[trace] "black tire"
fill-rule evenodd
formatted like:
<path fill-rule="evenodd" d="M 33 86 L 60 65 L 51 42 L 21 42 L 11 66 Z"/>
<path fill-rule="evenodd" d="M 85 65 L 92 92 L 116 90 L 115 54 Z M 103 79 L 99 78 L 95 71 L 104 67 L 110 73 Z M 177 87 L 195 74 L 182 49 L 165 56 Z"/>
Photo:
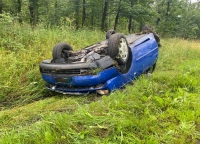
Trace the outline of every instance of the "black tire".
<path fill-rule="evenodd" d="M 146 25 L 142 28 L 142 33 L 153 33 L 155 39 L 158 44 L 159 47 L 161 47 L 160 40 L 160 38 L 158 34 L 154 31 L 153 30 L 150 26 Z"/>
<path fill-rule="evenodd" d="M 73 51 L 71 50 L 73 50 L 71 46 L 68 44 L 64 42 L 60 42 L 62 43 L 58 43 L 57 46 L 56 44 L 52 52 L 53 60 L 64 58 L 64 55 L 63 50 Z"/>
<path fill-rule="evenodd" d="M 156 63 L 154 64 L 148 69 L 144 72 L 144 74 L 148 74 L 148 73 L 152 74 L 154 71 L 156 67 Z"/>
<path fill-rule="evenodd" d="M 115 30 L 108 30 L 106 34 L 106 39 L 109 39 L 111 35 L 115 34 L 116 33 Z"/>
<path fill-rule="evenodd" d="M 127 41 L 125 37 L 120 33 L 116 33 L 116 34 L 111 35 L 109 39 L 108 40 L 108 47 L 107 52 L 110 57 L 114 59 L 119 63 L 117 64 L 122 64 L 122 65 L 127 63 L 128 59 L 130 53 Z M 124 50 L 125 48 L 125 54 L 123 55 L 121 48 L 123 47 Z"/>

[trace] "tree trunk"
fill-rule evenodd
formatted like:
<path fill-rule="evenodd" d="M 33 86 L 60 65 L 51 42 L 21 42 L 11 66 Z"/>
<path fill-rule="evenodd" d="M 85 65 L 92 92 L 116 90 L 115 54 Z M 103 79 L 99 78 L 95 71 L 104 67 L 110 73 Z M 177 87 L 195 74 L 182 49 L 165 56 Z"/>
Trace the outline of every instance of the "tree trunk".
<path fill-rule="evenodd" d="M 132 24 L 132 15 L 129 16 L 129 21 L 128 28 L 129 34 L 131 32 Z M 133 1 L 131 0 L 131 9 L 133 6 Z"/>
<path fill-rule="evenodd" d="M 114 26 L 114 29 L 115 31 L 118 23 L 119 15 L 120 11 L 121 3 L 122 0 L 120 0 L 118 6 L 117 14 L 116 14 Z"/>
<path fill-rule="evenodd" d="M 86 4 L 85 0 L 83 0 L 83 6 L 82 19 L 82 29 L 83 27 L 85 22 L 86 16 Z"/>
<path fill-rule="evenodd" d="M 93 29 L 94 27 L 94 8 L 92 8 L 91 21 L 90 22 L 92 26 Z"/>
<path fill-rule="evenodd" d="M 31 26 L 34 26 L 35 25 L 34 20 L 34 16 L 35 18 L 34 13 L 34 9 L 33 4 L 29 4 L 29 8 L 30 16 L 30 22 Z"/>
<path fill-rule="evenodd" d="M 167 4 L 166 17 L 168 17 L 170 9 L 170 2 L 168 0 Z"/>
<path fill-rule="evenodd" d="M 129 16 L 129 21 L 128 28 L 129 34 L 131 32 L 132 24 L 132 16 Z"/>
<path fill-rule="evenodd" d="M 20 24 L 22 24 L 21 10 L 22 4 L 21 0 L 18 0 L 17 3 L 18 4 L 17 7 L 19 19 L 18 19 Z"/>
<path fill-rule="evenodd" d="M 4 1 L 0 0 L 0 14 L 2 14 L 3 10 L 3 2 Z"/>
<path fill-rule="evenodd" d="M 58 4 L 57 0 L 56 0 L 54 6 L 54 15 L 55 23 L 54 24 L 58 25 L 58 17 L 57 13 L 58 9 Z"/>
<path fill-rule="evenodd" d="M 158 26 L 160 21 L 160 18 L 157 18 L 156 22 L 156 26 Z"/>
<path fill-rule="evenodd" d="M 104 31 L 105 31 L 105 24 L 107 15 L 108 5 L 108 0 L 105 0 L 104 3 L 103 13 L 102 17 L 101 26 L 101 30 Z"/>
<path fill-rule="evenodd" d="M 75 26 L 78 31 L 79 27 L 79 0 L 75 0 L 74 3 L 75 1 Z"/>
<path fill-rule="evenodd" d="M 37 17 L 38 13 L 38 0 L 29 0 L 29 6 L 28 4 L 30 15 L 30 22 L 31 26 L 35 26 L 36 25 L 38 16 Z"/>
<path fill-rule="evenodd" d="M 141 31 L 144 26 L 144 23 L 145 21 L 143 17 L 140 17 L 140 25 L 139 30 Z"/>

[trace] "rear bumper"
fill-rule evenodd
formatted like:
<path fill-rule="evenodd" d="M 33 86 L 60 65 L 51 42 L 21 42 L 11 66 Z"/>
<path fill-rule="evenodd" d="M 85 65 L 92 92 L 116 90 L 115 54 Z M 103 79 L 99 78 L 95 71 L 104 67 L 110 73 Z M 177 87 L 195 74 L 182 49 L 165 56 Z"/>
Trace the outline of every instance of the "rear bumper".
<path fill-rule="evenodd" d="M 54 63 L 56 64 L 52 63 L 51 64 L 51 60 L 45 60 L 41 62 L 39 66 L 41 69 L 56 70 L 65 70 L 76 69 L 80 69 L 93 68 L 97 68 L 97 66 L 96 62 L 86 63 L 85 62 L 79 63 L 68 64 L 62 63 L 64 64 Z"/>
<path fill-rule="evenodd" d="M 69 70 L 88 69 L 94 69 L 98 68 L 105 69 L 114 65 L 114 61 L 109 57 L 111 56 L 105 56 L 93 62 L 85 62 L 69 63 L 52 63 L 51 60 L 45 60 L 40 63 L 39 68 L 40 66 L 40 71 L 43 72 L 52 72 L 56 73 L 57 71 L 60 72 Z"/>

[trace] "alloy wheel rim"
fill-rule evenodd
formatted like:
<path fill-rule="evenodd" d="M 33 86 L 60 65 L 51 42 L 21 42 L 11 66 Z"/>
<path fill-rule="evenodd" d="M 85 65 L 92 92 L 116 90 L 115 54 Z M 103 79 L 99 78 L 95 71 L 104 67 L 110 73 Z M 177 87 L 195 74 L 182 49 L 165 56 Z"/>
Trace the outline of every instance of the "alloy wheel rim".
<path fill-rule="evenodd" d="M 119 47 L 119 57 L 124 61 L 126 61 L 128 57 L 128 48 L 127 43 L 125 38 L 121 38 L 119 44 L 118 49 Z"/>

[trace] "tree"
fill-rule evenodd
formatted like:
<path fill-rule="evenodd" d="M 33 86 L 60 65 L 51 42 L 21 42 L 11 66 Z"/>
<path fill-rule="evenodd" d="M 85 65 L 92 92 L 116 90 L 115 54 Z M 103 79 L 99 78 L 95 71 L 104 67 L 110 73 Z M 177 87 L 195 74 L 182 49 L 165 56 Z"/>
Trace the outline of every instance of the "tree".
<path fill-rule="evenodd" d="M 0 14 L 2 14 L 3 10 L 3 0 L 0 0 Z"/>
<path fill-rule="evenodd" d="M 179 16 L 179 20 L 176 28 L 175 31 L 179 32 L 174 35 L 185 38 L 197 38 L 200 27 L 199 20 L 200 16 L 200 12 L 198 10 L 198 5 L 189 3 L 187 4 L 185 4 L 185 10 L 181 13 L 183 14 Z"/>
<path fill-rule="evenodd" d="M 76 29 L 79 29 L 79 15 L 80 3 L 79 5 L 80 1 L 81 0 L 74 0 L 75 8 L 75 25 Z"/>
<path fill-rule="evenodd" d="M 30 24 L 33 26 L 35 26 L 37 22 L 38 18 L 37 20 L 38 16 L 38 0 L 29 0 L 29 6 L 28 4 L 30 15 Z"/>
<path fill-rule="evenodd" d="M 118 22 L 120 10 L 121 6 L 121 1 L 123 0 L 119 0 L 117 12 L 115 19 L 114 28 L 115 31 L 118 23 Z"/>
<path fill-rule="evenodd" d="M 196 37 L 200 38 L 200 2 L 192 3 L 191 0 L 0 0 L 0 14 L 4 12 L 9 14 L 14 17 L 17 17 L 20 24 L 25 23 L 29 23 L 33 26 L 40 22 L 45 26 L 54 25 L 67 25 L 71 27 L 75 27 L 77 29 L 81 28 L 86 27 L 93 29 L 100 29 L 103 31 L 105 31 L 112 28 L 120 30 L 118 31 L 138 32 L 144 24 L 148 24 L 154 27 L 159 33 L 161 35 L 173 37 L 195 38 Z"/>
<path fill-rule="evenodd" d="M 130 15 L 129 18 L 128 30 L 130 34 L 132 27 L 132 15 Z M 130 6 L 132 9 L 133 5 L 134 0 L 130 0 Z"/>
<path fill-rule="evenodd" d="M 103 31 L 107 30 L 105 28 L 105 24 L 107 15 L 108 7 L 108 0 L 104 0 L 104 4 L 102 17 L 101 24 L 101 30 Z"/>
<path fill-rule="evenodd" d="M 21 0 L 17 0 L 17 8 L 19 20 L 19 23 L 22 24 L 21 10 L 22 6 L 22 1 Z"/>
<path fill-rule="evenodd" d="M 198 32 L 200 27 L 198 19 L 200 18 L 200 14 L 197 3 L 191 3 L 190 0 L 181 1 L 179 0 L 166 0 L 168 1 L 162 0 L 157 0 L 156 3 L 157 10 L 159 15 L 159 22 L 157 26 L 157 28 L 161 35 L 163 35 L 173 37 L 192 38 L 194 38 L 198 36 Z"/>
<path fill-rule="evenodd" d="M 86 2 L 87 1 L 83 0 L 83 4 L 82 8 L 83 6 L 82 17 L 82 29 L 83 27 L 85 22 L 86 16 Z"/>

